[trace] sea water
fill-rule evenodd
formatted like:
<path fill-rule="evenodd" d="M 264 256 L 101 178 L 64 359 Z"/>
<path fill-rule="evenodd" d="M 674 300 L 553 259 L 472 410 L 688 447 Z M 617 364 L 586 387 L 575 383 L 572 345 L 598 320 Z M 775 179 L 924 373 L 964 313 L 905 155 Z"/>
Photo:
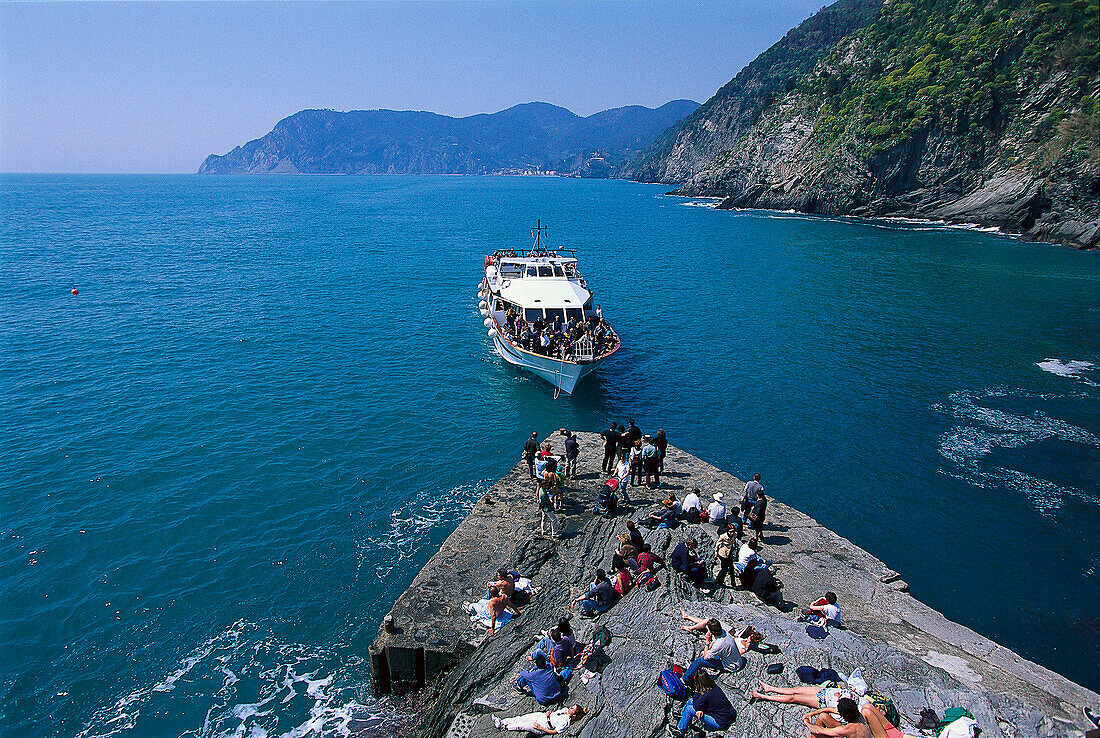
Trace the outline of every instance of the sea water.
<path fill-rule="evenodd" d="M 1100 255 L 933 225 L 721 211 L 635 183 L 537 178 L 375 177 L 5 176 L 0 181 L 0 485 L 0 735 L 289 736 L 361 734 L 393 708 L 370 698 L 367 650 L 382 614 L 479 496 L 516 462 L 531 430 L 596 429 L 628 419 L 742 478 L 759 471 L 767 490 L 867 549 L 904 575 L 915 596 L 960 622 L 1092 688 L 1100 687 L 1100 319 Z M 549 244 L 579 247 L 582 268 L 625 347 L 570 397 L 500 361 L 481 324 L 475 296 L 486 252 L 527 246 L 536 218 L 549 225 Z"/>

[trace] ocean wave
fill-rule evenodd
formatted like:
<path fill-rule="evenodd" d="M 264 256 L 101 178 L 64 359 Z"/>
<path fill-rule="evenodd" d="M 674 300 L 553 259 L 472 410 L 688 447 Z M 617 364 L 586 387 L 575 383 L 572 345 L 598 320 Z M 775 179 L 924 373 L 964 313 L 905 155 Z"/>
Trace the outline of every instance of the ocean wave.
<path fill-rule="evenodd" d="M 253 623 L 240 621 L 211 638 L 180 660 L 178 666 L 151 685 L 142 686 L 95 712 L 76 738 L 102 738 L 119 735 L 144 734 L 142 714 L 150 716 L 193 714 L 195 703 L 205 706 L 205 713 L 198 725 L 179 725 L 180 735 L 186 738 L 302 738 L 309 736 L 336 738 L 390 735 L 402 719 L 386 700 L 361 699 L 367 685 L 337 683 L 348 670 L 355 670 L 361 665 L 344 663 L 329 649 L 278 642 L 273 635 Z"/>
<path fill-rule="evenodd" d="M 421 555 L 439 543 L 432 534 L 450 533 L 456 522 L 466 517 L 475 503 L 492 486 L 490 481 L 484 480 L 476 483 L 459 485 L 445 492 L 429 489 L 422 490 L 391 512 L 389 527 L 379 535 L 369 536 L 358 544 L 357 563 L 357 575 L 363 574 L 365 569 L 381 581 L 408 559 L 421 560 L 429 557 Z M 379 560 L 380 552 L 384 556 Z"/>
<path fill-rule="evenodd" d="M 1090 386 L 1098 386 L 1096 382 L 1092 381 L 1081 375 L 1096 368 L 1093 362 L 1077 360 L 1066 360 L 1048 357 L 1035 365 L 1044 371 L 1058 376 L 1077 379 Z"/>
<path fill-rule="evenodd" d="M 962 391 L 950 394 L 948 405 L 937 405 L 932 408 L 959 422 L 940 437 L 939 452 L 949 465 L 948 474 L 983 489 L 1010 489 L 1026 497 L 1040 514 L 1052 519 L 1070 496 L 1090 505 L 1100 506 L 1100 496 L 1071 486 L 1064 486 L 1047 479 L 1015 469 L 1000 467 L 986 461 L 995 450 L 1020 448 L 1048 440 L 1084 444 L 1100 448 L 1100 437 L 1082 428 L 1039 411 L 1024 415 L 991 408 L 982 403 L 1008 397 L 1024 400 L 1041 400 L 1048 397 L 1018 390 L 991 389 L 983 391 Z"/>

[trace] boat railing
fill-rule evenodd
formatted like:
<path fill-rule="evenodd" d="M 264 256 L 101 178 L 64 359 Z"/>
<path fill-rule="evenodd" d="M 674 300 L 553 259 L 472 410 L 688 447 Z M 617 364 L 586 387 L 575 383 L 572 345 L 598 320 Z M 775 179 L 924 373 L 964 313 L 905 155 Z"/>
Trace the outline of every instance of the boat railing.
<path fill-rule="evenodd" d="M 587 333 L 572 344 L 572 354 L 573 360 L 582 363 L 589 363 L 594 359 L 595 355 L 594 343 L 590 334 Z"/>

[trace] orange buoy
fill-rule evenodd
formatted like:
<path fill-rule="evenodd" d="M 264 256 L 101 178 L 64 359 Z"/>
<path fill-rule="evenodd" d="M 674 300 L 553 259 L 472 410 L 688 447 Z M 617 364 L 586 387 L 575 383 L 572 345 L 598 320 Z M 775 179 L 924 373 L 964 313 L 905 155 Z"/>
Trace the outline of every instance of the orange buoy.
<path fill-rule="evenodd" d="M 74 296 L 79 294 L 78 289 L 74 288 L 72 289 L 71 290 L 71 294 L 74 295 Z"/>

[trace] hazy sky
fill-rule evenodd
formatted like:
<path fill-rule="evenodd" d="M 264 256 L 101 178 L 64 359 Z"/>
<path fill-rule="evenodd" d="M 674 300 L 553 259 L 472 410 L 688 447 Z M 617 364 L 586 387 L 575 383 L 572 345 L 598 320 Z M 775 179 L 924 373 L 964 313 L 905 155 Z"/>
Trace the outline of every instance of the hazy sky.
<path fill-rule="evenodd" d="M 0 2 L 0 171 L 71 172 L 194 172 L 208 153 L 223 153 L 270 130 L 278 120 L 305 108 L 426 110 L 457 116 L 494 111 L 535 100 L 559 104 L 581 115 L 632 103 L 654 107 L 676 98 L 707 99 L 758 54 L 823 5 L 826 0 L 737 0 L 729 2 L 542 2 L 160 2 L 156 3 Z"/>

